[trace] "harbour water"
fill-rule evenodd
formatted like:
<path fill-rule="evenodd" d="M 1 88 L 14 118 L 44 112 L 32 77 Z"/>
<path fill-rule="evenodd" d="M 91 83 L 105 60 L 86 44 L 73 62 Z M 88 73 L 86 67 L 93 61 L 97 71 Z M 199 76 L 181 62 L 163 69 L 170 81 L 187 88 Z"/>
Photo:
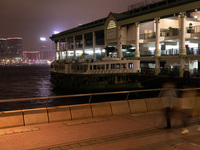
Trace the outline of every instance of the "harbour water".
<path fill-rule="evenodd" d="M 57 89 L 53 88 L 53 86 L 50 81 L 50 66 L 46 65 L 42 66 L 1 66 L 0 69 L 0 100 L 11 100 L 24 98 L 45 97 L 65 95 L 75 94 L 74 93 L 70 93 L 66 90 Z M 10 110 L 27 109 L 34 108 L 45 107 L 46 103 L 46 100 L 38 100 L 36 101 L 14 102 L 4 103 L 0 103 L 0 111 Z M 88 95 L 87 97 L 76 98 L 54 99 L 49 99 L 48 104 L 48 106 L 67 105 L 86 103 L 88 103 L 89 99 Z M 103 96 L 98 97 L 99 101 L 106 100 L 112 100 L 111 99 L 115 100 L 116 99 L 113 95 L 109 96 L 107 94 L 106 98 Z M 81 93 L 81 91 L 78 92 L 76 90 L 76 94 Z M 121 98 L 123 99 L 127 96 L 125 95 Z M 92 100 L 96 99 L 94 96 Z"/>
<path fill-rule="evenodd" d="M 57 95 L 53 92 L 53 87 L 51 83 L 50 82 L 50 66 L 46 65 L 42 66 L 37 65 L 39 66 L 1 66 L 0 69 L 0 100 L 8 100 L 25 98 L 40 97 L 46 97 L 53 96 Z M 37 107 L 44 107 L 45 103 L 45 101 L 27 101 L 25 102 L 19 102 L 1 103 L 0 106 L 0 111 L 8 110 L 25 109 Z"/>
<path fill-rule="evenodd" d="M 75 93 L 70 93 L 66 90 L 57 89 L 53 88 L 53 86 L 50 81 L 50 66 L 46 65 L 42 66 L 1 66 L 0 69 L 0 100 L 9 100 L 25 98 L 44 97 L 67 95 L 73 94 Z M 38 101 L 15 102 L 4 103 L 0 103 L 0 111 L 8 110 L 25 109 L 43 107 L 45 107 L 47 101 L 43 100 L 36 100 Z M 48 106 L 67 105 L 77 104 L 88 103 L 90 97 L 88 96 L 84 96 L 80 98 L 54 99 L 49 99 Z M 96 102 L 116 100 L 122 100 L 126 99 L 127 94 L 117 94 L 113 95 L 109 95 L 93 96 L 92 98 L 92 102 Z M 141 98 L 145 96 L 149 97 L 150 96 L 146 94 L 148 93 L 142 94 L 138 95 L 129 95 L 130 99 L 132 97 L 131 96 L 135 98 L 136 96 Z M 80 92 L 82 91 L 77 92 L 76 90 L 76 94 L 82 93 Z M 90 93 L 90 91 L 87 92 Z"/>
<path fill-rule="evenodd" d="M 54 95 L 52 88 L 53 88 L 50 82 L 50 66 L 46 65 L 47 66 L 10 66 L 0 67 L 0 100 L 11 99 L 25 98 L 36 97 L 50 96 Z"/>

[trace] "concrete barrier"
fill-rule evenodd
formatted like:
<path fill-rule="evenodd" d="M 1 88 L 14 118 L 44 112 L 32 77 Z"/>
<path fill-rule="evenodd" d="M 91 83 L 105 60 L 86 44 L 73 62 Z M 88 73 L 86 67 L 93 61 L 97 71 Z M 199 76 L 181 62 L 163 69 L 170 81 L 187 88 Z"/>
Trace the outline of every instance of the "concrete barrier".
<path fill-rule="evenodd" d="M 109 103 L 111 104 L 112 111 L 114 116 L 115 115 L 119 115 L 130 114 L 130 111 L 128 101 L 118 101 L 117 102 L 113 102 Z"/>
<path fill-rule="evenodd" d="M 10 127 L 23 126 L 24 124 L 23 118 L 23 114 L 21 110 L 17 111 L 6 111 L 0 112 L 0 128 L 6 128 Z"/>
<path fill-rule="evenodd" d="M 104 103 L 95 103 L 91 105 L 92 107 L 93 117 L 98 117 L 107 116 L 111 116 L 112 115 L 111 106 L 110 108 L 110 103 L 106 103 L 102 102 Z"/>
<path fill-rule="evenodd" d="M 44 123 L 48 123 L 48 118 L 46 108 L 40 108 L 38 109 L 29 109 L 23 110 L 24 116 L 24 124 L 26 125 L 39 124 Z"/>
<path fill-rule="evenodd" d="M 81 104 L 83 105 L 78 105 L 70 106 L 72 120 L 77 119 L 92 118 L 92 114 L 90 105 L 88 104 Z"/>
<path fill-rule="evenodd" d="M 129 102 L 131 114 L 139 113 L 143 113 L 147 112 L 147 107 L 144 99 L 139 99 L 137 100 L 129 100 Z"/>
<path fill-rule="evenodd" d="M 150 98 L 148 99 L 142 99 L 123 101 L 108 102 L 88 104 L 75 105 L 67 106 L 52 107 L 45 109 L 47 108 L 29 109 L 25 110 L 11 111 L 0 112 L 0 128 L 14 127 L 17 126 L 31 125 L 35 124 L 48 123 L 57 121 L 61 121 L 79 119 L 108 116 L 117 115 L 132 114 L 149 112 L 163 110 L 163 106 L 166 101 L 166 98 Z M 195 105 L 194 110 L 192 115 L 194 116 L 199 115 L 200 111 L 200 97 L 195 97 Z M 175 103 L 179 104 L 181 102 L 181 98 L 177 98 Z"/>
<path fill-rule="evenodd" d="M 160 97 L 156 98 L 153 98 L 145 99 L 147 107 L 147 111 L 149 112 L 154 111 L 159 111 L 163 110 L 163 105 Z"/>
<path fill-rule="evenodd" d="M 200 114 L 200 97 L 195 97 L 195 102 L 194 109 L 192 113 L 192 116 L 199 116 Z"/>
<path fill-rule="evenodd" d="M 68 106 L 60 106 L 58 107 L 51 107 L 47 109 L 49 118 L 49 122 L 63 121 L 70 120 L 71 120 L 71 116 L 70 111 Z"/>

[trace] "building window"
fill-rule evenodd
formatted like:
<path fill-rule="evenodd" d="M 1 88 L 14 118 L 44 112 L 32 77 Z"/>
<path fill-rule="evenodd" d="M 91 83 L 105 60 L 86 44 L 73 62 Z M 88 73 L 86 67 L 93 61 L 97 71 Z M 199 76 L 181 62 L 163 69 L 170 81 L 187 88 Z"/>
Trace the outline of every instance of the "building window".
<path fill-rule="evenodd" d="M 116 64 L 116 69 L 120 69 L 120 64 Z"/>
<path fill-rule="evenodd" d="M 109 69 L 109 64 L 106 64 L 106 69 Z"/>
<path fill-rule="evenodd" d="M 111 69 L 115 69 L 115 64 L 111 64 Z"/>
<path fill-rule="evenodd" d="M 133 68 L 133 63 L 129 63 L 129 68 Z"/>

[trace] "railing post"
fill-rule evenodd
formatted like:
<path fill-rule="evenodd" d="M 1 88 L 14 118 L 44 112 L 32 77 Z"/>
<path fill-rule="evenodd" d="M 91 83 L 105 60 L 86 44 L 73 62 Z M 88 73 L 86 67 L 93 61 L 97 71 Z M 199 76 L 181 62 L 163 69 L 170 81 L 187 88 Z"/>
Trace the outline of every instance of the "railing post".
<path fill-rule="evenodd" d="M 126 98 L 126 100 L 128 100 L 130 93 L 131 92 L 128 92 Z"/>
<path fill-rule="evenodd" d="M 49 100 L 47 97 L 46 104 L 46 109 L 47 113 L 48 123 L 50 123 L 49 114 L 47 107 L 48 103 L 48 99 Z"/>
<path fill-rule="evenodd" d="M 48 103 L 48 100 L 50 99 L 47 99 L 46 102 L 46 110 L 48 106 L 47 107 Z"/>
<path fill-rule="evenodd" d="M 91 103 L 92 95 L 91 93 L 89 100 L 89 105 Z"/>

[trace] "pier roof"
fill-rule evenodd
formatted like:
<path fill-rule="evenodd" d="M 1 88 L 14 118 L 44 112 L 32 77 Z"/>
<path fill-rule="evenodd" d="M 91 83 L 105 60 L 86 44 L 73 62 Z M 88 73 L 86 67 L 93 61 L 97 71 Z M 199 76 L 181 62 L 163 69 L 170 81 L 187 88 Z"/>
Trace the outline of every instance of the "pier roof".
<path fill-rule="evenodd" d="M 168 17 L 173 15 L 171 14 L 178 13 L 179 15 L 179 9 L 173 9 L 173 11 L 169 10 L 170 9 L 182 6 L 183 5 L 185 5 L 184 10 L 181 9 L 183 8 L 179 8 L 183 11 L 184 11 L 190 12 L 195 10 L 194 9 L 187 6 L 187 4 L 191 3 L 196 2 L 198 3 L 200 3 L 195 0 L 180 0 L 176 1 L 172 0 L 164 0 L 157 3 L 155 3 L 145 6 L 141 6 L 137 8 L 131 9 L 122 13 L 111 13 L 117 18 L 115 19 L 119 22 L 123 22 L 125 20 L 129 20 L 122 23 L 119 24 L 124 25 L 131 23 L 130 22 L 131 20 L 130 19 L 133 18 L 137 18 L 140 16 L 148 15 L 152 13 L 153 14 L 157 12 L 162 11 L 162 12 L 166 10 L 167 12 L 168 13 L 158 14 L 157 13 L 157 17 L 163 18 Z M 57 37 L 63 36 L 69 34 L 85 30 L 96 27 L 100 26 L 104 26 L 107 17 L 100 19 L 87 23 L 71 29 L 61 32 L 57 34 L 53 34 L 50 38 L 53 40 Z M 145 22 L 151 20 L 153 20 L 155 16 L 153 15 L 150 17 L 146 17 L 139 20 L 139 22 Z M 200 7 L 197 8 L 197 7 L 196 3 L 194 5 L 199 11 L 200 9 Z M 136 20 L 132 20 L 133 21 L 135 21 Z"/>

